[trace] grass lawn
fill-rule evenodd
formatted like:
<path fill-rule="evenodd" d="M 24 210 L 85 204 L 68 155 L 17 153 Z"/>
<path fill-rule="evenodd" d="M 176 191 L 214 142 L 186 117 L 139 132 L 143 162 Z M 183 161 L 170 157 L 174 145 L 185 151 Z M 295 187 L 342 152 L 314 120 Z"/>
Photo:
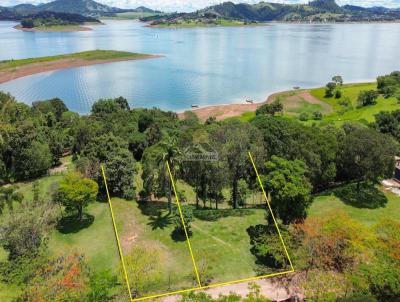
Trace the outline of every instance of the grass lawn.
<path fill-rule="evenodd" d="M 63 59 L 81 59 L 87 61 L 101 60 L 108 61 L 106 60 L 127 59 L 137 59 L 148 58 L 150 55 L 122 51 L 106 50 L 94 50 L 92 51 L 88 51 L 76 53 L 61 55 L 43 57 L 22 59 L 18 60 L 8 60 L 0 61 L 0 70 L 6 70 L 18 67 L 20 67 L 35 63 L 51 62 Z"/>
<path fill-rule="evenodd" d="M 145 294 L 149 295 L 190 288 L 195 287 L 194 278 L 194 272 L 186 241 L 175 241 L 171 236 L 175 226 L 172 221 L 172 217 L 168 215 L 165 203 L 157 204 L 144 208 L 139 207 L 138 203 L 134 201 L 128 201 L 114 197 L 112 201 L 123 251 L 125 255 L 129 254 L 132 247 L 136 245 L 143 247 L 151 247 L 158 250 L 161 255 L 161 260 L 156 264 L 156 269 L 161 272 L 160 278 L 151 282 L 149 288 Z"/>
<path fill-rule="evenodd" d="M 168 215 L 166 202 L 150 202 L 146 205 L 140 205 L 136 202 L 113 198 L 113 205 L 124 254 L 128 254 L 130 249 L 135 245 L 148 246 L 156 246 L 161 252 L 163 256 L 158 268 L 162 271 L 160 279 L 153 282 L 147 295 L 189 288 L 196 285 L 192 262 L 187 244 L 182 236 L 174 232 L 175 226 L 172 215 Z M 265 223 L 265 209 L 251 209 L 250 214 L 240 217 L 225 217 L 212 222 L 195 219 L 191 224 L 192 235 L 190 239 L 194 255 L 200 274 L 206 274 L 213 277 L 211 283 L 216 283 L 256 276 L 255 258 L 250 251 L 249 237 L 246 231 L 249 226 L 258 224 Z"/>
<path fill-rule="evenodd" d="M 84 222 L 79 225 L 74 221 L 71 222 L 67 219 L 61 221 L 62 227 L 57 227 L 52 233 L 49 242 L 49 250 L 54 255 L 62 255 L 69 252 L 76 252 L 84 254 L 91 268 L 98 271 L 105 270 L 113 270 L 115 273 L 119 263 L 119 257 L 110 213 L 108 203 L 104 202 L 96 202 L 89 205 L 84 212 L 89 215 L 85 217 Z"/>
<path fill-rule="evenodd" d="M 316 196 L 308 212 L 310 217 L 323 215 L 329 212 L 338 211 L 343 211 L 349 215 L 352 218 L 368 226 L 372 226 L 382 219 L 391 218 L 400 221 L 400 197 L 390 192 L 384 191 L 382 187 L 368 188 L 361 189 L 360 193 L 356 192 L 354 185 L 348 185 L 347 188 L 348 188 L 347 192 L 343 188 L 329 191 Z"/>
<path fill-rule="evenodd" d="M 367 90 L 376 90 L 376 83 L 363 83 L 359 84 L 353 84 L 343 85 L 341 89 L 342 93 L 341 98 L 337 99 L 333 97 L 331 98 L 325 98 L 325 88 L 314 89 L 310 90 L 311 95 L 331 105 L 334 109 L 334 113 L 325 115 L 322 121 L 327 122 L 331 121 L 336 123 L 341 124 L 347 121 L 357 121 L 365 123 L 368 122 L 373 122 L 375 119 L 374 115 L 382 111 L 392 111 L 400 108 L 399 107 L 398 101 L 393 97 L 386 99 L 381 96 L 378 97 L 377 104 L 358 108 L 357 105 L 357 99 L 360 91 Z M 349 104 L 348 106 L 340 105 L 347 100 Z"/>

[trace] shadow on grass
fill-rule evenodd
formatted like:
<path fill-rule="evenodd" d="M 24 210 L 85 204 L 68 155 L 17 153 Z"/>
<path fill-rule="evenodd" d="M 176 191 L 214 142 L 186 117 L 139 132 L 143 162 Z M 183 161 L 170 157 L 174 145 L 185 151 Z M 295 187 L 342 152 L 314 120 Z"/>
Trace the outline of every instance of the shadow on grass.
<path fill-rule="evenodd" d="M 95 218 L 93 215 L 87 214 L 83 214 L 83 216 L 81 220 L 80 221 L 76 215 L 72 216 L 64 217 L 59 221 L 56 227 L 56 228 L 59 232 L 63 234 L 76 233 L 83 229 L 88 228 L 93 223 Z"/>
<path fill-rule="evenodd" d="M 139 202 L 138 203 L 138 207 L 143 215 L 150 216 L 158 216 L 161 211 L 168 208 L 168 204 L 166 202 L 156 201 L 141 201 Z"/>
<path fill-rule="evenodd" d="M 384 194 L 379 190 L 371 183 L 362 183 L 357 191 L 357 184 L 351 184 L 341 187 L 334 189 L 333 193 L 345 203 L 354 207 L 361 208 L 365 208 L 374 209 L 386 206 L 388 200 Z"/>
<path fill-rule="evenodd" d="M 186 241 L 186 237 L 185 232 L 178 228 L 176 228 L 172 231 L 171 236 L 171 238 L 176 242 L 181 242 Z M 192 236 L 192 232 L 190 231 L 188 231 L 188 236 L 190 237 Z"/>
<path fill-rule="evenodd" d="M 150 222 L 147 224 L 150 225 L 152 228 L 152 230 L 160 229 L 162 230 L 169 226 L 172 222 L 171 219 L 171 215 L 167 213 L 164 216 L 161 211 L 159 211 L 156 216 L 151 216 L 150 218 Z"/>

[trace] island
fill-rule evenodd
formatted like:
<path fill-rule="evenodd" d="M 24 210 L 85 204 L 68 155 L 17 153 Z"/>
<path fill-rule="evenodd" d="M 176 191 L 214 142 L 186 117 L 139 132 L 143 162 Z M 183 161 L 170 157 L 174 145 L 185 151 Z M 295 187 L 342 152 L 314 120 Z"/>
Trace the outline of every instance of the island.
<path fill-rule="evenodd" d="M 88 31 L 93 30 L 90 28 L 83 25 L 98 25 L 103 23 L 95 18 L 78 14 L 68 13 L 51 12 L 45 11 L 32 14 L 25 16 L 20 20 L 20 24 L 14 27 L 15 29 L 32 32 L 67 32 L 84 31 Z"/>
<path fill-rule="evenodd" d="M 18 60 L 8 60 L 0 61 L 0 84 L 9 81 L 22 77 L 39 73 L 69 68 L 101 64 L 115 62 L 156 58 L 161 57 L 162 56 L 156 55 L 144 54 L 110 50 L 94 50 L 92 51 L 88 51 L 69 54 L 43 57 L 22 59 Z"/>

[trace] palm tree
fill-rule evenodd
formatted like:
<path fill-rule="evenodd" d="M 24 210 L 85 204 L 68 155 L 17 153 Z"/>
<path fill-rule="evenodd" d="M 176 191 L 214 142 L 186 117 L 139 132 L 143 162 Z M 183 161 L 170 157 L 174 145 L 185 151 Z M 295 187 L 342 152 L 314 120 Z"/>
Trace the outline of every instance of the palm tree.
<path fill-rule="evenodd" d="M 166 162 L 169 163 L 172 176 L 175 180 L 176 171 L 180 169 L 179 168 L 181 161 L 182 157 L 182 153 L 178 145 L 177 138 L 174 134 L 174 136 L 170 136 L 164 141 L 160 143 L 160 144 L 164 150 L 159 166 L 161 170 L 162 176 L 163 186 L 164 190 L 166 185 L 167 187 L 168 208 L 171 215 L 172 211 L 172 197 L 171 199 L 172 191 L 172 184 L 169 173 L 166 168 Z"/>

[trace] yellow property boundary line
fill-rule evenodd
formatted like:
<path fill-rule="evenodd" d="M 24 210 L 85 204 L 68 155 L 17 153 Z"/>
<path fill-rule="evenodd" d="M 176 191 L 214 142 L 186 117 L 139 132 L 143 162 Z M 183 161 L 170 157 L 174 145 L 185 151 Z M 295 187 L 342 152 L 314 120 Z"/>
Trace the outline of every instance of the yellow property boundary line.
<path fill-rule="evenodd" d="M 248 152 L 249 157 L 256 174 L 257 179 L 261 188 L 270 213 L 272 217 L 286 255 L 290 265 L 291 270 L 282 272 L 274 273 L 266 275 L 235 280 L 204 286 L 201 285 L 200 278 L 195 260 L 183 216 L 181 206 L 173 178 L 168 161 L 166 163 L 174 192 L 179 212 L 184 229 L 184 230 L 196 277 L 199 286 L 193 288 L 181 290 L 134 299 L 132 297 L 131 290 L 128 278 L 117 229 L 113 210 L 106 179 L 104 166 L 101 166 L 103 178 L 105 185 L 112 218 L 115 234 L 117 240 L 118 248 L 127 288 L 131 302 L 152 299 L 172 295 L 185 293 L 198 290 L 202 290 L 221 286 L 243 282 L 250 281 L 284 275 L 295 272 L 292 262 L 279 228 L 278 224 L 274 215 L 268 198 L 252 156 L 250 152 Z"/>

